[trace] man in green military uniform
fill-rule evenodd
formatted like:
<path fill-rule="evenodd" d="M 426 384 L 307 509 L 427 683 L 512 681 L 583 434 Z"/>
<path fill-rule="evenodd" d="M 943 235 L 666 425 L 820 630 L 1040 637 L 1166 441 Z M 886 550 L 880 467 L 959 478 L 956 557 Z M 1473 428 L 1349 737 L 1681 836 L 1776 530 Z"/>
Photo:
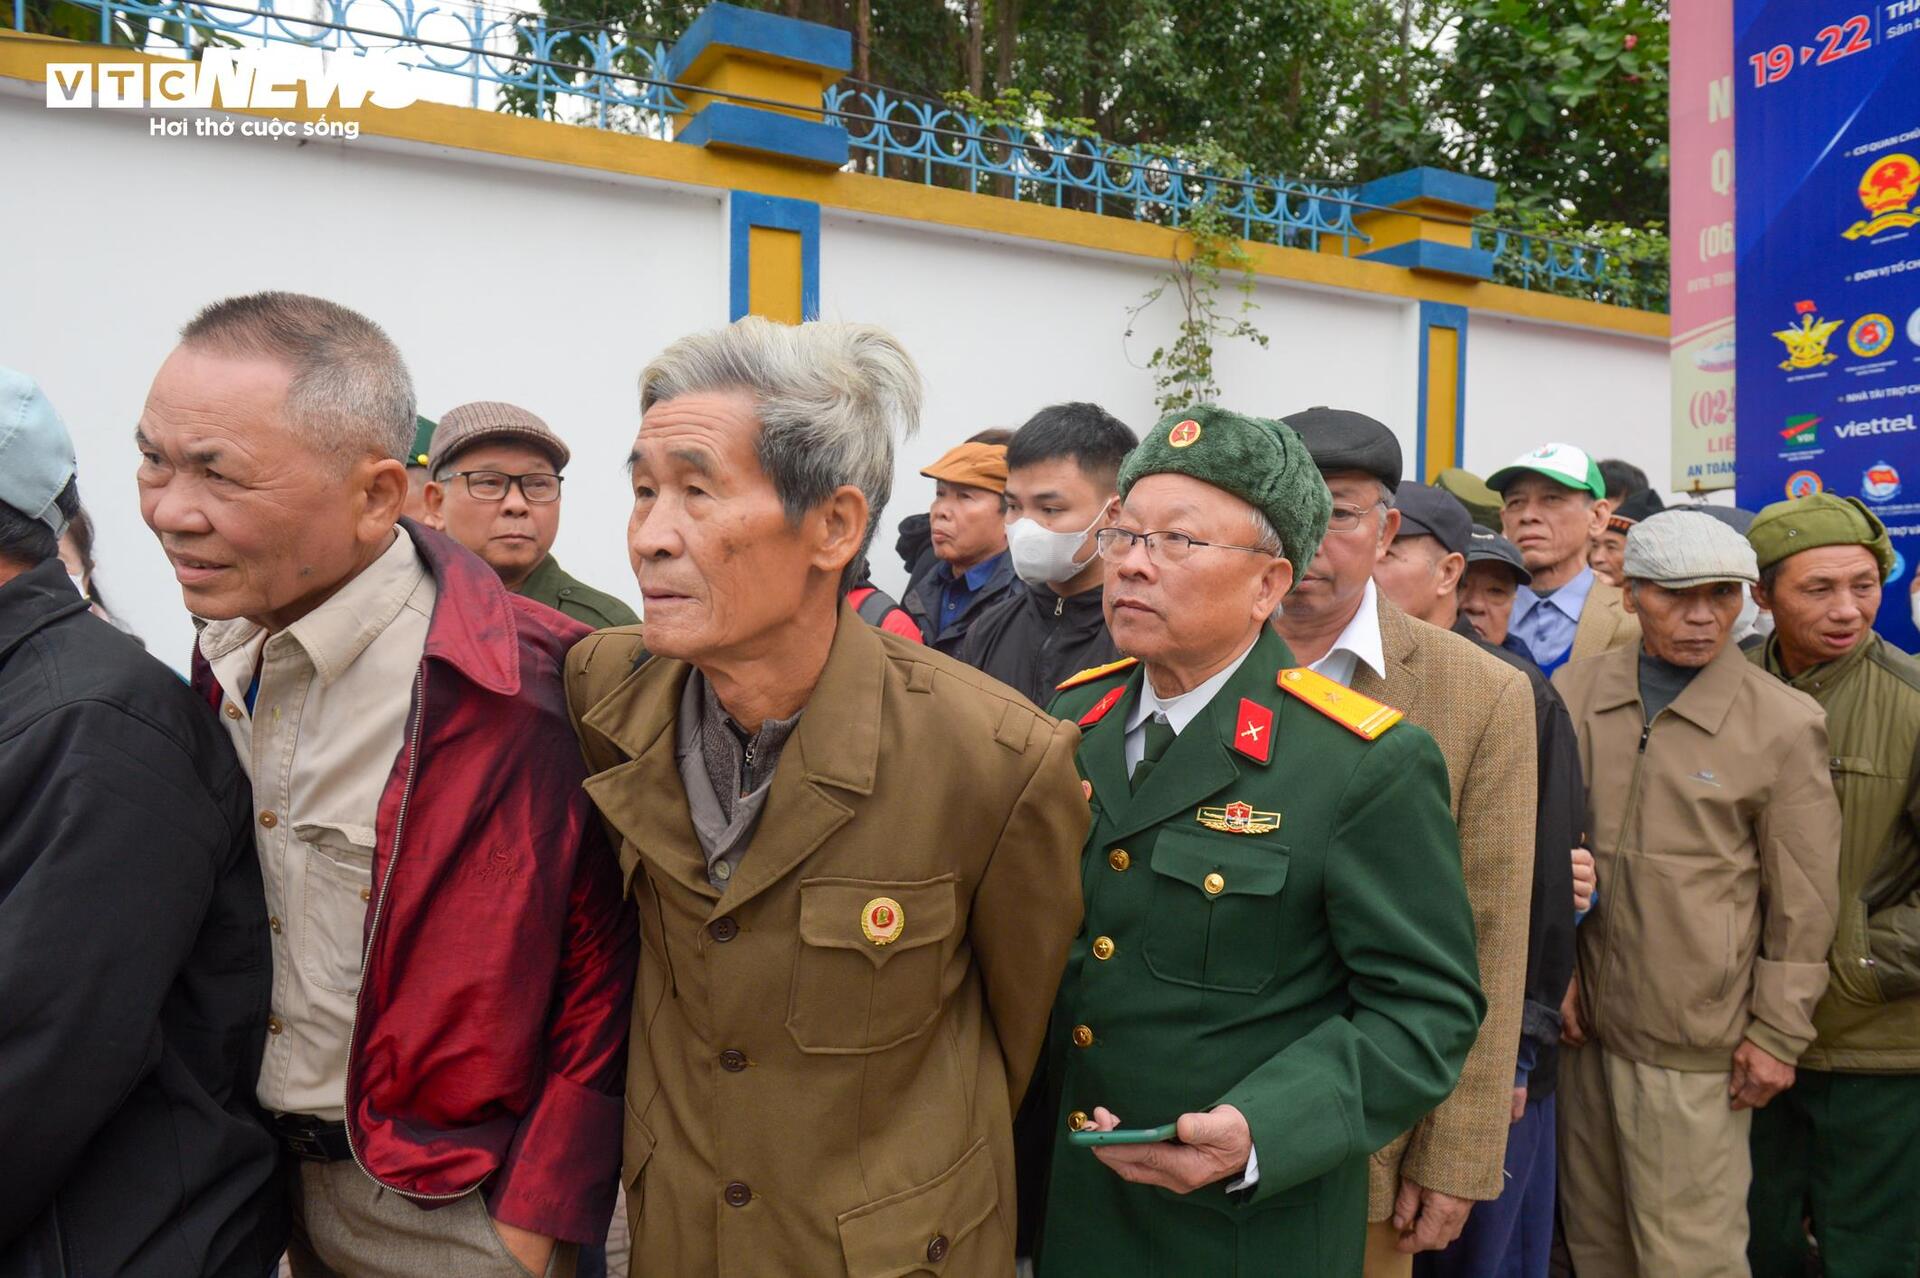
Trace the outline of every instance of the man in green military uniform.
<path fill-rule="evenodd" d="M 1287 426 L 1204 406 L 1163 419 L 1120 471 L 1121 517 L 1096 540 L 1110 566 L 1105 605 L 1114 641 L 1129 660 L 1070 679 L 1051 709 L 1083 729 L 1077 760 L 1094 821 L 1082 857 L 1086 924 L 1071 950 L 1042 1067 L 1054 1134 L 1037 1259 L 1040 1275 L 1358 1275 L 1367 1211 L 1367 1158 L 1440 1102 L 1454 1086 L 1485 1010 L 1444 762 L 1431 738 L 1391 709 L 1301 668 L 1266 622 L 1325 533 L 1331 499 L 1307 450 Z M 1173 1141 L 1082 1148 L 1070 1132 L 1177 1125 Z"/>
<path fill-rule="evenodd" d="M 538 416 L 516 405 L 478 401 L 447 411 L 433 435 L 428 461 L 432 478 L 426 489 L 429 523 L 442 528 L 492 566 L 508 590 L 543 604 L 596 629 L 635 624 L 639 619 L 628 605 L 571 577 L 550 553 L 559 528 L 562 473 L 571 455 L 566 445 Z"/>
<path fill-rule="evenodd" d="M 1842 817 L 1839 857 L 1839 924 L 1829 960 L 1831 979 L 1812 1016 L 1817 1040 L 1799 1057 L 1797 1081 L 1752 1118 L 1749 1261 L 1755 1278 L 1797 1278 L 1808 1271 L 1807 1220 L 1811 1220 L 1826 1278 L 1911 1278 L 1920 1268 L 1920 912 L 1920 664 L 1871 629 L 1896 558 L 1886 528 L 1859 500 L 1824 493 L 1772 504 L 1761 511 L 1747 532 L 1761 572 L 1755 599 L 1774 613 L 1776 631 L 1749 659 L 1821 704 L 1826 716 L 1832 777 Z"/>

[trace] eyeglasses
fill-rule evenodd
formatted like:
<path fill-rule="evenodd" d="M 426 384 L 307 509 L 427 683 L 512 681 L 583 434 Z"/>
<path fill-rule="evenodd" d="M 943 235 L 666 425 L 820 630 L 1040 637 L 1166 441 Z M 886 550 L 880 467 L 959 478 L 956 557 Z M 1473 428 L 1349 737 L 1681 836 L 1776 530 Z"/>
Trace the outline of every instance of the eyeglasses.
<path fill-rule="evenodd" d="M 1361 521 L 1374 509 L 1384 503 L 1377 502 L 1365 508 L 1337 505 L 1332 507 L 1328 525 L 1330 531 L 1349 531 L 1358 527 Z"/>
<path fill-rule="evenodd" d="M 517 484 L 526 501 L 535 504 L 552 503 L 560 498 L 562 477 L 553 473 L 539 472 L 518 475 L 488 470 L 475 470 L 450 474 L 447 479 L 463 479 L 469 497 L 486 502 L 499 502 L 505 499 L 511 487 Z"/>
<path fill-rule="evenodd" d="M 1126 528 L 1108 527 L 1095 533 L 1096 548 L 1103 559 L 1117 563 L 1123 561 L 1130 553 L 1135 544 L 1144 543 L 1149 559 L 1157 563 L 1172 565 L 1185 562 L 1195 549 L 1209 547 L 1233 550 L 1271 557 L 1272 552 L 1257 547 L 1202 541 L 1176 531 L 1135 532 Z"/>

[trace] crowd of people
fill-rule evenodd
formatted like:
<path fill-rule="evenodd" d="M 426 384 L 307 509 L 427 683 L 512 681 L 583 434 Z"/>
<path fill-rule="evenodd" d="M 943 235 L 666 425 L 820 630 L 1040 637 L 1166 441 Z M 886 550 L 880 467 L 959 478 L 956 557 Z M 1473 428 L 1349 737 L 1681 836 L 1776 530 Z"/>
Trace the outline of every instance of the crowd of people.
<path fill-rule="evenodd" d="M 1895 557 L 1885 528 L 1861 502 L 1819 493 L 1751 511 L 1662 501 L 1635 467 L 1550 441 L 1483 478 L 1457 469 L 1417 483 L 1388 424 L 1335 406 L 1271 416 L 1197 403 L 1137 431 L 1093 403 L 1056 403 L 932 459 L 933 505 L 897 523 L 904 596 L 876 587 L 869 560 L 924 393 L 909 352 L 871 325 L 745 321 L 675 341 L 641 372 L 626 540 L 645 620 L 554 560 L 570 446 L 529 408 L 481 400 L 421 418 L 402 353 L 371 319 L 314 296 L 263 292 L 207 305 L 155 373 L 133 439 L 140 504 L 199 630 L 185 683 L 114 623 L 96 588 L 71 438 L 31 376 L 0 368 L 0 1237 L 0 1275 L 214 1275 L 596 1275 L 619 1200 L 635 1275 L 1353 1275 L 1434 1278 L 1917 1278 L 1920 1247 L 1920 664 L 1871 629 Z"/>

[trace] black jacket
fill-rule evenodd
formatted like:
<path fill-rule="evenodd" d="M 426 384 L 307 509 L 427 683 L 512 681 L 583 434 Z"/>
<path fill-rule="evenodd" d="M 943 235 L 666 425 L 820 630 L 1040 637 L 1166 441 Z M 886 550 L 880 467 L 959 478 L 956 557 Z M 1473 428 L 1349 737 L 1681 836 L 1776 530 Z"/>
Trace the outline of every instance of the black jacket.
<path fill-rule="evenodd" d="M 1024 588 L 1014 574 L 1011 555 L 1002 550 L 999 564 L 983 585 L 967 601 L 953 621 L 943 628 L 939 623 L 944 588 L 954 575 L 943 561 L 929 556 L 924 571 L 910 581 L 901 605 L 921 630 L 924 644 L 946 655 L 957 657 L 970 629 L 986 610 L 1009 594 Z"/>
<path fill-rule="evenodd" d="M 1531 919 L 1522 1022 L 1522 1054 L 1531 1046 L 1534 1062 L 1527 1081 L 1530 1103 L 1551 1095 L 1556 1084 L 1561 1004 L 1572 975 L 1574 956 L 1571 850 L 1582 842 L 1585 792 L 1575 731 L 1563 701 L 1533 662 L 1481 639 L 1464 616 L 1459 618 L 1452 629 L 1526 674 L 1534 695 L 1538 756 L 1535 871 L 1531 895 Z"/>
<path fill-rule="evenodd" d="M 250 789 L 226 734 L 185 683 L 86 607 L 56 559 L 0 585 L 0 1039 L 0 1276 L 125 1275 L 129 1278 L 264 1277 L 286 1241 L 284 1194 L 277 1178 L 277 1146 L 257 1118 L 254 1093 L 269 1010 L 271 967 L 261 874 L 252 841 Z"/>
<path fill-rule="evenodd" d="M 1058 684 L 1077 672 L 1113 661 L 1119 655 L 1108 632 L 1102 607 L 1103 589 L 1098 587 L 1064 599 L 1048 586 L 1022 584 L 975 619 L 958 655 L 962 661 L 1014 688 L 1043 709 L 1053 699 Z"/>

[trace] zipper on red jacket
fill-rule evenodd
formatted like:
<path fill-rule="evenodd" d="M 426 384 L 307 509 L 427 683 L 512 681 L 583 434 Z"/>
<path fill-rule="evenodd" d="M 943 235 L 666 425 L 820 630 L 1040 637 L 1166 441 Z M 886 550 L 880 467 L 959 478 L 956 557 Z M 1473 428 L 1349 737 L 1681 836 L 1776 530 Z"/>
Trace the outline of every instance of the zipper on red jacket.
<path fill-rule="evenodd" d="M 354 1141 L 352 1100 L 353 1056 L 361 999 L 364 994 L 367 963 L 370 958 L 388 892 L 400 851 L 406 817 L 417 773 L 424 707 L 424 659 L 416 672 L 413 711 L 410 724 L 407 771 L 396 816 L 389 861 L 374 903 L 362 963 L 362 984 L 355 1000 L 355 1012 L 347 1042 L 346 1094 L 347 1106 L 344 1127 L 350 1153 L 359 1169 L 377 1184 L 408 1197 L 439 1200 L 463 1197 L 477 1187 L 479 1181 L 456 1193 L 428 1194 L 404 1190 L 380 1179 L 367 1167 Z"/>

